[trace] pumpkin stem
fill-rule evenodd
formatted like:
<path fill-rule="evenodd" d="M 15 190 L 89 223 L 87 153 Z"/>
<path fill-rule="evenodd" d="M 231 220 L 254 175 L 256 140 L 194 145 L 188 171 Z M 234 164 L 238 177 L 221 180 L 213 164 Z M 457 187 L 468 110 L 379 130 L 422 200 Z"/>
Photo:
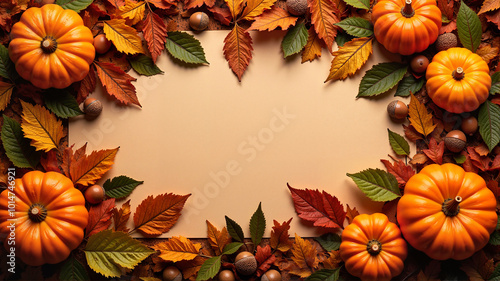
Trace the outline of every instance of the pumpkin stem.
<path fill-rule="evenodd" d="M 446 216 L 451 217 L 458 215 L 460 208 L 459 203 L 463 200 L 461 196 L 457 196 L 453 199 L 449 198 L 444 201 L 442 206 L 442 210 Z"/>
<path fill-rule="evenodd" d="M 452 75 L 454 79 L 458 81 L 464 78 L 465 73 L 464 72 L 463 68 L 461 67 L 457 67 L 457 69 L 452 72 Z"/>
<path fill-rule="evenodd" d="M 36 204 L 31 205 L 28 211 L 28 215 L 30 220 L 34 222 L 40 223 L 40 222 L 44 221 L 47 215 L 47 210 L 43 205 L 39 203 L 34 203 Z"/>
<path fill-rule="evenodd" d="M 47 36 L 41 41 L 41 45 L 40 46 L 44 53 L 49 54 L 55 52 L 57 48 L 57 41 L 51 36 Z"/>
<path fill-rule="evenodd" d="M 382 250 L 382 246 L 380 242 L 374 239 L 375 240 L 370 240 L 367 244 L 367 250 L 370 254 L 374 256 L 379 254 L 381 251 Z"/>
<path fill-rule="evenodd" d="M 411 4 L 412 4 L 412 0 L 406 0 L 405 2 L 405 6 L 401 9 L 401 13 L 404 17 L 408 18 L 412 18 L 410 17 L 414 16 L 415 12 Z"/>

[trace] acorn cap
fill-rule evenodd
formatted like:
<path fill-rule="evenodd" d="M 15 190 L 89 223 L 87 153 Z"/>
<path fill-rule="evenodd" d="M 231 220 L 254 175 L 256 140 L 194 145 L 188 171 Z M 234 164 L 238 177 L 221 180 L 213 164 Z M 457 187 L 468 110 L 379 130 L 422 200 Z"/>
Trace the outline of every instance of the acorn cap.
<path fill-rule="evenodd" d="M 167 266 L 163 271 L 163 280 L 166 281 L 182 281 L 182 275 L 180 271 L 177 267 L 173 266 Z"/>
<path fill-rule="evenodd" d="M 235 266 L 238 272 L 239 273 L 246 276 L 251 275 L 257 270 L 257 262 L 254 255 L 252 253 L 245 251 L 239 253 L 236 257 L 235 262 Z"/>
<path fill-rule="evenodd" d="M 459 152 L 463 150 L 465 148 L 466 144 L 466 137 L 464 133 L 462 131 L 458 130 L 454 130 L 452 131 L 451 131 L 445 136 L 444 141 L 445 145 L 447 149 L 453 152 Z"/>
<path fill-rule="evenodd" d="M 280 281 L 282 280 L 280 272 L 276 271 L 278 270 L 270 269 L 261 277 L 261 281 Z"/>
<path fill-rule="evenodd" d="M 304 15 L 307 11 L 307 0 L 286 0 L 286 6 L 289 13 L 296 16 L 300 16 Z"/>
<path fill-rule="evenodd" d="M 457 47 L 458 45 L 458 41 L 457 36 L 453 33 L 445 33 L 440 35 L 439 35 L 436 40 L 435 45 L 437 51 L 441 51 L 446 50 L 453 47 Z"/>
<path fill-rule="evenodd" d="M 87 98 L 84 103 L 84 110 L 85 114 L 91 117 L 97 117 L 101 113 L 103 108 L 102 103 L 98 100 L 94 98 Z"/>

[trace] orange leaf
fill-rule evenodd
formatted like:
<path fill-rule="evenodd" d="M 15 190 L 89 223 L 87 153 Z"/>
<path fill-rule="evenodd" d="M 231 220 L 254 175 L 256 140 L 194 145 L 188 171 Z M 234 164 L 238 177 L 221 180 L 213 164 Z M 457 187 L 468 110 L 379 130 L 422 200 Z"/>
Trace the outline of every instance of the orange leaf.
<path fill-rule="evenodd" d="M 12 93 L 15 86 L 16 85 L 8 83 L 1 81 L 0 82 L 0 111 L 3 111 L 7 106 L 10 102 Z"/>
<path fill-rule="evenodd" d="M 352 210 L 348 204 L 346 204 L 346 219 L 347 219 L 349 224 L 352 223 L 353 219 L 357 216 L 359 215 L 359 211 L 358 211 L 355 206 Z"/>
<path fill-rule="evenodd" d="M 276 259 L 276 257 L 272 252 L 271 248 L 268 244 L 264 247 L 259 246 L 261 245 L 257 245 L 257 248 L 255 256 L 256 260 L 257 260 L 258 266 L 256 274 L 258 278 L 259 277 L 261 276 L 272 266 Z"/>
<path fill-rule="evenodd" d="M 488 63 L 499 54 L 499 48 L 497 47 L 492 47 L 491 45 L 487 44 L 480 46 L 476 52 L 482 59 Z"/>
<path fill-rule="evenodd" d="M 157 59 L 161 54 L 164 49 L 167 35 L 167 30 L 162 18 L 153 12 L 148 12 L 146 17 L 144 21 L 143 32 L 144 39 L 146 40 L 148 47 L 152 57 L 153 62 L 157 63 L 156 62 Z"/>
<path fill-rule="evenodd" d="M 106 229 L 110 226 L 111 222 L 111 217 L 112 211 L 115 205 L 115 199 L 111 198 L 102 202 L 98 205 L 91 206 L 89 212 L 89 218 L 87 226 L 85 230 L 85 237 L 89 237 L 94 234 L 101 231 Z"/>
<path fill-rule="evenodd" d="M 478 13 L 478 15 L 479 15 L 483 13 L 495 10 L 500 8 L 500 1 L 496 0 L 484 0 L 484 1 L 480 10 Z"/>
<path fill-rule="evenodd" d="M 208 7 L 213 7 L 215 4 L 215 0 L 187 0 L 185 4 L 184 9 L 187 10 L 203 6 L 204 5 L 206 5 Z"/>
<path fill-rule="evenodd" d="M 155 197 L 149 196 L 144 200 L 141 203 L 137 208 L 133 218 L 136 228 L 142 233 L 147 236 L 157 236 L 168 231 L 177 221 L 180 216 L 180 213 L 187 199 L 191 194 L 180 196 L 182 195 L 176 195 L 172 193 L 165 193 Z"/>
<path fill-rule="evenodd" d="M 249 20 L 254 20 L 256 16 L 257 17 L 261 15 L 265 10 L 269 10 L 274 4 L 277 0 L 247 0 L 247 4 L 242 14 L 242 19 Z"/>
<path fill-rule="evenodd" d="M 338 268 L 340 263 L 342 263 L 342 259 L 341 259 L 339 250 L 335 251 L 331 251 L 327 253 L 329 253 L 329 257 L 325 260 L 322 262 L 326 270 L 327 269 L 334 269 Z"/>
<path fill-rule="evenodd" d="M 404 187 L 406 183 L 415 173 L 415 172 L 411 166 L 405 164 L 402 160 L 398 159 L 399 160 L 394 160 L 394 164 L 391 163 L 387 160 L 382 159 L 381 161 L 384 165 L 385 166 L 387 171 L 396 177 L 397 180 L 400 187 Z"/>
<path fill-rule="evenodd" d="M 196 276 L 200 269 L 202 265 L 202 264 L 208 259 L 200 256 L 198 256 L 192 260 L 186 261 L 188 260 L 183 260 L 178 262 L 175 264 L 182 272 L 183 278 L 186 280 L 193 280 L 196 278 L 191 278 L 192 276 L 197 277 Z"/>
<path fill-rule="evenodd" d="M 101 62 L 94 62 L 97 68 L 97 72 L 102 84 L 103 84 L 106 89 L 107 93 L 119 100 L 122 103 L 126 104 L 126 105 L 131 103 L 136 105 L 141 106 L 138 100 L 135 87 L 130 82 L 136 80 L 121 69 L 113 64 L 109 63 Z"/>
<path fill-rule="evenodd" d="M 224 40 L 224 55 L 229 64 L 229 65 L 232 70 L 237 76 L 239 81 L 241 81 L 241 78 L 249 64 L 252 57 L 252 39 L 250 36 L 250 34 L 241 27 L 236 24 L 235 26 L 227 36 Z"/>
<path fill-rule="evenodd" d="M 282 252 L 287 252 L 291 247 L 292 243 L 289 239 L 289 235 L 288 231 L 290 228 L 290 224 L 292 220 L 292 217 L 291 219 L 280 224 L 275 220 L 274 219 L 274 224 L 273 229 L 271 232 L 270 242 L 270 246 L 274 249 L 278 250 Z"/>
<path fill-rule="evenodd" d="M 415 154 L 411 161 L 409 163 L 413 165 L 424 164 L 427 162 L 428 158 L 424 153 L 418 153 L 416 154 Z"/>
<path fill-rule="evenodd" d="M 307 61 L 312 61 L 317 58 L 321 57 L 322 49 L 324 43 L 319 37 L 315 31 L 314 28 L 309 28 L 308 33 L 308 40 L 306 44 L 302 53 L 302 63 L 306 62 Z"/>
<path fill-rule="evenodd" d="M 141 1 L 139 2 L 134 2 L 127 0 L 125 5 L 119 7 L 121 17 L 124 18 L 131 20 L 131 24 L 129 25 L 134 25 L 143 19 L 144 17 L 146 3 Z"/>
<path fill-rule="evenodd" d="M 317 257 L 317 249 L 307 240 L 302 239 L 301 237 L 296 234 L 295 237 L 295 241 L 291 250 L 292 256 L 291 258 L 298 267 L 299 268 L 293 268 L 289 273 L 305 278 L 312 274 L 312 270 L 318 266 L 319 261 Z"/>
<path fill-rule="evenodd" d="M 483 142 L 478 145 L 474 147 L 474 150 L 481 156 L 487 156 L 489 154 L 489 150 L 487 146 L 484 142 Z"/>
<path fill-rule="evenodd" d="M 314 26 L 315 30 L 321 40 L 323 39 L 331 53 L 333 45 L 337 32 L 337 28 L 334 24 L 339 22 L 338 18 L 335 14 L 336 10 L 335 6 L 331 0 L 308 0 L 308 6 L 311 12 L 311 21 Z"/>
<path fill-rule="evenodd" d="M 65 135 L 63 128 L 62 121 L 57 119 L 57 117 L 47 109 L 38 104 L 34 105 L 21 100 L 22 110 L 22 119 L 21 126 L 25 137 L 31 139 L 31 145 L 35 147 L 38 150 L 42 150 L 46 152 L 50 151 L 52 149 L 57 149 L 60 141 Z"/>
<path fill-rule="evenodd" d="M 428 112 L 426 106 L 419 101 L 412 93 L 411 98 L 409 106 L 409 119 L 410 123 L 415 129 L 417 131 L 422 134 L 426 137 L 433 131 L 436 126 L 433 122 L 432 118 L 432 114 Z"/>
<path fill-rule="evenodd" d="M 117 231 L 129 232 L 129 228 L 126 225 L 128 221 L 131 214 L 130 205 L 130 199 L 124 203 L 118 211 L 115 207 L 112 211 L 114 224 L 114 230 Z"/>
<path fill-rule="evenodd" d="M 151 247 L 154 249 L 160 251 L 159 257 L 167 261 L 177 262 L 183 260 L 191 260 L 197 257 L 201 248 L 201 244 L 198 243 L 194 244 L 188 239 L 182 236 L 177 237 L 173 237 L 165 242 L 161 242 Z"/>
<path fill-rule="evenodd" d="M 230 12 L 231 12 L 232 18 L 233 20 L 237 19 L 237 17 L 241 12 L 245 1 L 243 0 L 224 0 L 229 8 Z"/>
<path fill-rule="evenodd" d="M 61 167 L 65 175 L 69 178 L 71 178 L 70 173 L 71 166 L 75 164 L 81 157 L 85 156 L 85 154 L 87 143 L 84 144 L 84 145 L 75 152 L 73 152 L 73 150 L 74 144 L 64 149 L 62 157 L 62 162 Z"/>
<path fill-rule="evenodd" d="M 331 55 L 335 56 L 334 57 L 331 64 L 330 72 L 325 82 L 331 80 L 342 80 L 352 75 L 364 65 L 373 51 L 372 43 L 375 37 L 364 37 L 362 38 L 356 38 L 346 43 Z"/>
<path fill-rule="evenodd" d="M 97 151 L 93 151 L 89 156 L 83 156 L 77 161 L 72 161 L 70 168 L 70 174 L 72 181 L 76 184 L 80 184 L 86 186 L 93 184 L 98 180 L 111 168 L 114 163 L 114 159 L 119 148 L 111 149 Z"/>
<path fill-rule="evenodd" d="M 207 224 L 207 235 L 210 245 L 215 252 L 216 255 L 221 255 L 225 246 L 230 243 L 231 239 L 231 238 L 225 226 L 221 231 L 220 231 L 207 220 L 206 222 Z"/>
<path fill-rule="evenodd" d="M 415 130 L 413 126 L 403 124 L 404 132 L 406 138 L 410 141 L 415 142 L 418 140 L 423 139 L 421 135 Z"/>
<path fill-rule="evenodd" d="M 125 19 L 112 19 L 110 20 L 104 21 L 104 25 L 103 30 L 105 34 L 107 39 L 112 41 L 118 51 L 128 54 L 144 53 L 144 50 L 142 46 L 142 41 L 137 32 L 134 28 L 126 24 Z"/>
<path fill-rule="evenodd" d="M 267 30 L 271 31 L 279 27 L 283 30 L 287 30 L 290 26 L 295 25 L 298 18 L 290 15 L 287 11 L 281 8 L 274 6 L 271 10 L 267 10 L 263 12 L 260 16 L 256 17 L 255 20 L 249 28 L 248 30 L 256 30 L 263 31 Z"/>
<path fill-rule="evenodd" d="M 493 13 L 489 13 L 485 15 L 487 20 L 497 25 L 498 29 L 500 29 L 500 10 L 498 10 Z"/>
<path fill-rule="evenodd" d="M 94 92 L 97 83 L 97 79 L 94 66 L 93 65 L 89 68 L 89 72 L 87 75 L 82 81 L 78 82 L 77 98 L 77 103 L 79 104 L 83 102 L 87 98 L 89 94 Z"/>
<path fill-rule="evenodd" d="M 170 8 L 173 4 L 168 1 L 162 0 L 146 0 L 145 2 L 153 4 L 156 7 L 160 9 L 166 10 Z"/>
<path fill-rule="evenodd" d="M 436 140 L 433 138 L 431 138 L 429 144 L 429 148 L 427 149 L 423 149 L 422 152 L 424 152 L 426 156 L 430 159 L 435 163 L 440 164 L 442 164 L 443 160 L 444 146 L 444 141 L 443 141 L 438 144 Z"/>

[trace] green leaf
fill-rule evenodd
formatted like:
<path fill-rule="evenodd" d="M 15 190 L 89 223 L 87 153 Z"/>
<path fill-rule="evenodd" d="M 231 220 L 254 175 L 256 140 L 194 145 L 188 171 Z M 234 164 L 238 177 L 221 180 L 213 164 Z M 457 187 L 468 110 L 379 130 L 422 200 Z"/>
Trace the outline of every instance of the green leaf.
<path fill-rule="evenodd" d="M 12 72 L 15 71 L 13 62 L 10 59 L 7 47 L 3 46 L 5 45 L 0 44 L 0 76 L 6 79 L 11 79 L 12 81 Z"/>
<path fill-rule="evenodd" d="M 264 214 L 261 208 L 261 203 L 259 203 L 259 205 L 257 209 L 252 216 L 250 222 L 250 232 L 252 241 L 254 245 L 259 245 L 264 234 L 266 226 L 266 222 Z"/>
<path fill-rule="evenodd" d="M 244 244 L 240 242 L 232 242 L 224 247 L 222 254 L 227 255 L 233 254 L 234 253 L 238 251 Z"/>
<path fill-rule="evenodd" d="M 471 9 L 462 1 L 457 15 L 457 29 L 460 41 L 464 47 L 472 51 L 472 52 L 476 52 L 479 45 L 481 43 L 482 29 L 480 20 L 477 14 Z"/>
<path fill-rule="evenodd" d="M 228 232 L 233 239 L 240 242 L 243 242 L 244 238 L 243 230 L 242 229 L 235 221 L 231 219 L 227 216 L 225 216 L 226 224 L 226 225 Z"/>
<path fill-rule="evenodd" d="M 305 281 L 335 281 L 339 280 L 339 276 L 340 268 L 341 267 L 334 269 L 322 269 L 315 272 L 305 279 Z"/>
<path fill-rule="evenodd" d="M 491 76 L 492 82 L 491 89 L 490 87 L 490 92 L 488 92 L 492 95 L 495 95 L 500 93 L 500 71 L 496 72 Z"/>
<path fill-rule="evenodd" d="M 153 62 L 152 58 L 149 57 L 145 55 L 141 54 L 142 55 L 135 56 L 129 59 L 129 61 L 132 67 L 137 73 L 142 75 L 149 76 L 160 74 L 164 72 Z"/>
<path fill-rule="evenodd" d="M 10 160 L 16 167 L 21 168 L 31 168 L 35 169 L 38 164 L 40 160 L 40 152 L 37 152 L 35 148 L 30 145 L 30 140 L 24 137 L 22 129 L 20 124 L 16 121 L 10 118 L 3 114 L 3 124 L 1 132 L 1 138 L 6 154 Z"/>
<path fill-rule="evenodd" d="M 205 57 L 204 51 L 199 41 L 193 36 L 185 32 L 175 31 L 167 33 L 167 39 L 165 44 L 166 48 L 171 55 L 176 58 L 187 63 L 196 64 L 202 64 L 204 63 L 209 64 Z"/>
<path fill-rule="evenodd" d="M 44 100 L 46 105 L 48 109 L 61 118 L 69 118 L 84 114 L 81 110 L 75 97 L 68 92 L 64 90 L 58 90 L 44 95 Z"/>
<path fill-rule="evenodd" d="M 500 232 L 498 231 L 500 227 L 500 217 L 498 217 L 497 220 L 497 224 L 496 228 L 490 236 L 489 243 L 489 244 L 497 246 L 500 245 Z"/>
<path fill-rule="evenodd" d="M 316 237 L 315 240 L 327 251 L 335 251 L 339 249 L 341 242 L 341 238 L 338 234 L 332 233 L 327 233 L 320 236 L 321 237 Z"/>
<path fill-rule="evenodd" d="M 370 0 L 345 0 L 345 2 L 349 5 L 353 6 L 353 7 L 361 9 L 368 10 L 370 9 Z"/>
<path fill-rule="evenodd" d="M 407 71 L 407 65 L 402 64 L 398 63 L 391 62 L 389 63 L 381 63 L 372 67 L 372 69 L 368 70 L 365 74 L 360 83 L 359 89 L 357 97 L 363 97 L 374 96 L 378 95 L 387 91 L 393 87 L 403 78 Z"/>
<path fill-rule="evenodd" d="M 373 35 L 373 25 L 367 20 L 362 18 L 356 17 L 349 17 L 335 24 L 336 25 L 340 27 L 344 30 L 349 34 L 353 36 L 361 38 L 362 37 L 368 37 Z"/>
<path fill-rule="evenodd" d="M 221 265 L 221 256 L 217 256 L 208 259 L 203 263 L 200 269 L 196 278 L 196 281 L 202 281 L 210 279 L 214 277 L 219 272 Z"/>
<path fill-rule="evenodd" d="M 463 164 L 466 160 L 466 156 L 461 154 L 456 154 L 453 156 L 456 163 L 459 164 Z"/>
<path fill-rule="evenodd" d="M 354 37 L 344 32 L 339 32 L 335 38 L 335 40 L 339 48 L 343 46 L 346 43 L 354 39 Z"/>
<path fill-rule="evenodd" d="M 126 272 L 123 268 L 132 269 L 140 262 L 145 259 L 150 255 L 155 252 L 147 247 L 137 240 L 134 239 L 127 234 L 121 231 L 115 232 L 111 230 L 105 230 L 95 234 L 90 237 L 84 250 L 87 262 L 90 268 L 106 277 L 119 277 Z"/>
<path fill-rule="evenodd" d="M 494 269 L 494 270 L 490 276 L 489 277 L 488 281 L 500 281 L 500 264 L 497 264 Z"/>
<path fill-rule="evenodd" d="M 400 189 L 399 190 L 397 179 L 391 174 L 379 169 L 368 169 L 361 172 L 354 174 L 347 174 L 347 176 L 351 177 L 356 184 L 365 194 L 368 197 L 374 201 L 382 202 L 389 201 L 393 200 L 401 196 Z"/>
<path fill-rule="evenodd" d="M 400 155 L 404 155 L 408 156 L 410 153 L 410 147 L 408 143 L 404 138 L 404 137 L 394 132 L 389 129 L 387 129 L 388 131 L 389 141 L 392 148 L 396 154 Z"/>
<path fill-rule="evenodd" d="M 61 7 L 65 9 L 69 9 L 74 11 L 78 13 L 82 10 L 86 9 L 93 1 L 94 0 L 57 0 L 56 3 L 57 4 L 61 6 Z"/>
<path fill-rule="evenodd" d="M 127 197 L 136 187 L 145 181 L 138 181 L 126 176 L 122 175 L 123 176 L 117 176 L 112 179 L 108 179 L 103 185 L 106 195 L 113 198 L 118 198 L 116 199 Z"/>
<path fill-rule="evenodd" d="M 425 80 L 424 78 L 416 79 L 413 75 L 409 75 L 404 77 L 398 85 L 395 95 L 395 96 L 399 96 L 406 97 L 410 96 L 410 93 L 415 93 L 419 91 L 423 86 L 425 84 Z"/>
<path fill-rule="evenodd" d="M 492 102 L 487 100 L 480 108 L 478 117 L 479 131 L 481 136 L 491 152 L 495 146 L 499 143 L 500 139 L 500 108 Z"/>
<path fill-rule="evenodd" d="M 90 279 L 87 272 L 85 268 L 77 259 L 72 256 L 71 256 L 64 264 L 61 269 L 59 280 L 64 281 L 83 281 L 90 280 Z"/>
<path fill-rule="evenodd" d="M 300 23 L 295 26 L 291 27 L 287 32 L 283 39 L 282 44 L 282 50 L 285 58 L 286 58 L 301 51 L 307 43 L 308 36 L 308 32 L 306 28 L 304 23 Z"/>

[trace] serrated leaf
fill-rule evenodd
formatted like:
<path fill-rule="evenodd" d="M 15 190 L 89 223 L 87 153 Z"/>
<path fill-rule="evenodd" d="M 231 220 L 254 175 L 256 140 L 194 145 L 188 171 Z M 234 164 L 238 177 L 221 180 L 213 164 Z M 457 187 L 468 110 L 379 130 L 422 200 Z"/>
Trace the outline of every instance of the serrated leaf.
<path fill-rule="evenodd" d="M 326 82 L 330 80 L 342 80 L 353 74 L 363 66 L 373 51 L 372 43 L 374 39 L 371 36 L 366 38 L 356 38 L 350 41 L 345 44 L 332 54 L 334 57 L 332 61 L 329 75 L 325 81 Z"/>
<path fill-rule="evenodd" d="M 396 154 L 400 155 L 404 155 L 408 156 L 410 153 L 410 147 L 408 143 L 404 138 L 404 137 L 394 132 L 389 129 L 387 129 L 388 131 L 389 141 L 392 148 Z"/>
<path fill-rule="evenodd" d="M 150 57 L 141 54 L 141 55 L 136 56 L 129 59 L 129 61 L 132 67 L 137 73 L 142 75 L 149 76 L 160 74 L 164 73 L 163 72 L 153 61 Z"/>
<path fill-rule="evenodd" d="M 244 244 L 245 243 L 237 242 L 233 242 L 225 246 L 222 252 L 222 254 L 226 255 L 230 255 L 237 252 Z"/>
<path fill-rule="evenodd" d="M 240 242 L 243 242 L 244 238 L 243 230 L 242 229 L 240 225 L 238 224 L 233 220 L 227 216 L 226 217 L 225 215 L 226 225 L 228 232 L 233 239 Z"/>
<path fill-rule="evenodd" d="M 118 198 L 123 198 L 129 196 L 132 191 L 139 185 L 145 181 L 138 181 L 126 176 L 122 175 L 123 176 L 117 176 L 112 179 L 108 179 L 103 185 L 104 190 L 105 188 L 106 195 L 110 197 L 120 199 Z"/>
<path fill-rule="evenodd" d="M 238 18 L 238 16 L 241 12 L 243 8 L 245 1 L 241 0 L 224 0 L 226 3 L 230 11 L 233 20 L 237 20 Z"/>
<path fill-rule="evenodd" d="M 21 125 L 25 137 L 31 139 L 31 145 L 35 147 L 38 150 L 42 150 L 46 152 L 50 151 L 52 149 L 57 149 L 60 141 L 64 135 L 62 123 L 60 120 L 57 120 L 56 116 L 40 105 L 33 105 L 27 102 L 21 101 L 22 108 L 22 121 Z"/>
<path fill-rule="evenodd" d="M 131 214 L 130 205 L 130 199 L 123 203 L 119 210 L 115 207 L 112 211 L 114 225 L 113 228 L 116 232 L 117 231 L 129 232 L 129 228 L 127 227 L 127 223 L 129 219 Z"/>
<path fill-rule="evenodd" d="M 15 86 L 16 85 L 8 83 L 1 81 L 0 82 L 0 111 L 3 111 L 7 106 L 10 102 L 13 90 Z"/>
<path fill-rule="evenodd" d="M 434 130 L 437 125 L 433 123 L 433 115 L 427 111 L 427 107 L 422 103 L 411 93 L 411 97 L 409 107 L 409 119 L 410 123 L 417 132 L 423 134 L 426 138 Z"/>
<path fill-rule="evenodd" d="M 166 48 L 171 55 L 176 58 L 187 63 L 198 64 L 208 63 L 208 61 L 206 60 L 204 51 L 199 41 L 193 36 L 185 32 L 177 31 L 167 32 L 167 39 L 165 44 Z"/>
<path fill-rule="evenodd" d="M 208 259 L 204 262 L 200 269 L 196 278 L 196 281 L 202 281 L 210 279 L 214 277 L 219 271 L 221 267 L 221 256 L 217 256 Z"/>
<path fill-rule="evenodd" d="M 94 0 L 57 0 L 56 3 L 57 4 L 63 8 L 72 10 L 78 13 L 82 10 L 86 9 L 93 1 Z"/>
<path fill-rule="evenodd" d="M 3 46 L 5 45 L 0 44 L 0 76 L 6 79 L 11 79 L 12 81 L 12 72 L 15 72 L 14 64 L 13 63 L 10 59 L 7 47 Z"/>
<path fill-rule="evenodd" d="M 457 29 L 460 41 L 464 47 L 474 52 L 478 49 L 480 42 L 481 44 L 482 29 L 480 20 L 477 14 L 471 9 L 462 1 L 457 15 Z"/>
<path fill-rule="evenodd" d="M 411 93 L 415 93 L 421 90 L 421 89 L 425 83 L 425 79 L 424 78 L 416 79 L 413 75 L 409 75 L 404 77 L 398 85 L 396 92 L 394 96 L 400 96 L 405 97 L 410 96 Z"/>
<path fill-rule="evenodd" d="M 167 241 L 156 244 L 151 248 L 161 252 L 160 253 L 159 257 L 165 261 L 178 262 L 184 260 L 188 261 L 195 259 L 198 255 L 201 248 L 201 244 L 197 243 L 192 243 L 192 241 L 182 236 L 178 237 L 173 237 Z"/>
<path fill-rule="evenodd" d="M 34 147 L 30 146 L 30 140 L 24 137 L 21 126 L 18 122 L 10 118 L 3 114 L 3 124 L 1 132 L 1 140 L 7 156 L 14 165 L 19 168 L 30 168 L 35 169 L 38 164 L 40 160 L 40 153 L 36 151 Z"/>
<path fill-rule="evenodd" d="M 247 30 L 256 30 L 263 31 L 267 30 L 271 31 L 276 29 L 279 27 L 283 30 L 287 30 L 291 26 L 295 25 L 298 18 L 291 15 L 285 10 L 277 6 L 273 6 L 272 9 L 264 11 L 260 16 L 256 17 L 252 24 Z"/>
<path fill-rule="evenodd" d="M 374 201 L 381 202 L 390 201 L 402 196 L 398 184 L 397 179 L 391 174 L 379 169 L 368 169 L 354 174 L 347 174 L 356 184 L 365 195 Z"/>
<path fill-rule="evenodd" d="M 302 59 L 301 63 L 303 63 L 307 61 L 312 61 L 317 58 L 321 56 L 324 43 L 322 41 L 318 36 L 315 31 L 313 27 L 312 27 L 308 29 L 308 39 L 306 44 L 302 53 Z"/>
<path fill-rule="evenodd" d="M 208 220 L 206 221 L 207 225 L 207 236 L 211 247 L 215 252 L 216 255 L 221 255 L 225 246 L 231 241 L 231 238 L 225 226 L 220 232 L 212 223 L 211 224 Z"/>
<path fill-rule="evenodd" d="M 387 63 L 382 63 L 375 65 L 371 69 L 367 71 L 361 80 L 357 97 L 365 97 L 376 96 L 385 92 L 389 90 L 397 84 L 403 78 L 407 71 L 407 65 L 393 62 Z"/>
<path fill-rule="evenodd" d="M 146 6 L 146 2 L 141 2 L 143 1 L 137 2 L 127 1 L 126 0 L 125 5 L 119 7 L 121 17 L 124 18 L 131 20 L 131 25 L 135 25 L 136 24 L 144 18 L 144 15 Z"/>
<path fill-rule="evenodd" d="M 313 24 L 314 28 L 320 39 L 322 39 L 326 44 L 329 51 L 332 52 L 333 45 L 337 32 L 337 28 L 334 24 L 340 21 L 339 20 L 335 13 L 336 9 L 335 4 L 330 0 L 308 0 L 308 6 L 311 13 L 311 23 Z"/>
<path fill-rule="evenodd" d="M 317 250 L 310 241 L 306 240 L 295 234 L 295 240 L 291 250 L 292 256 L 291 258 L 298 267 L 299 268 L 290 270 L 290 273 L 297 275 L 304 278 L 310 276 L 312 272 L 312 270 L 316 268 L 319 262 L 317 255 Z"/>
<path fill-rule="evenodd" d="M 255 19 L 255 17 L 259 16 L 265 11 L 272 8 L 276 0 L 248 0 L 241 16 L 242 19 L 251 21 Z"/>
<path fill-rule="evenodd" d="M 106 229 L 111 225 L 111 221 L 112 211 L 115 206 L 115 199 L 113 198 L 104 201 L 98 205 L 94 205 L 90 206 L 88 223 L 85 229 L 85 238 L 86 238 L 94 234 Z"/>
<path fill-rule="evenodd" d="M 495 95 L 500 93 L 500 71 L 497 71 L 491 76 L 492 82 L 490 90 L 490 95 Z"/>
<path fill-rule="evenodd" d="M 340 27 L 349 34 L 356 37 L 369 37 L 373 35 L 373 25 L 367 20 L 362 18 L 356 17 L 349 17 L 335 24 L 336 25 Z"/>
<path fill-rule="evenodd" d="M 143 32 L 143 36 L 148 45 L 148 49 L 151 54 L 153 62 L 157 63 L 156 62 L 157 59 L 161 54 L 165 47 L 166 40 L 167 34 L 167 30 L 162 18 L 153 11 L 148 12 L 144 21 L 144 26 L 142 30 Z"/>
<path fill-rule="evenodd" d="M 489 100 L 487 100 L 480 108 L 478 117 L 479 131 L 481 136 L 491 152 L 495 146 L 499 143 L 500 139 L 500 108 Z"/>
<path fill-rule="evenodd" d="M 225 38 L 224 41 L 224 46 L 223 48 L 225 57 L 228 62 L 231 69 L 236 75 L 241 83 L 241 78 L 246 70 L 249 64 L 252 57 L 252 39 L 249 33 L 241 27 L 236 24 L 235 26 Z"/>
<path fill-rule="evenodd" d="M 94 62 L 97 72 L 99 78 L 101 82 L 105 88 L 107 93 L 118 100 L 121 103 L 126 104 L 124 105 L 132 104 L 139 105 L 137 106 L 142 107 L 138 99 L 135 88 L 131 81 L 135 81 L 135 78 L 126 73 L 120 68 L 112 63 L 100 62 Z"/>
<path fill-rule="evenodd" d="M 367 10 L 371 9 L 370 8 L 370 0 L 345 0 L 345 1 L 347 4 L 356 8 Z"/>
<path fill-rule="evenodd" d="M 83 113 L 78 104 L 75 97 L 66 91 L 56 91 L 49 94 L 44 94 L 44 100 L 46 107 L 58 116 L 58 117 L 63 118 L 68 118 L 77 116 L 83 114 Z"/>
<path fill-rule="evenodd" d="M 478 14 L 479 15 L 483 13 L 499 9 L 500 7 L 500 1 L 496 0 L 484 0 L 484 1 Z"/>
<path fill-rule="evenodd" d="M 339 277 L 340 267 L 336 269 L 322 269 L 315 272 L 305 279 L 305 281 L 335 281 L 339 280 Z"/>
<path fill-rule="evenodd" d="M 142 41 L 137 32 L 134 28 L 129 26 L 125 23 L 125 19 L 113 19 L 104 21 L 104 25 L 103 30 L 105 34 L 107 39 L 112 41 L 118 51 L 128 54 L 144 53 L 144 50 L 142 46 Z"/>
<path fill-rule="evenodd" d="M 291 247 L 291 242 L 289 239 L 289 235 L 288 231 L 290 228 L 290 224 L 292 220 L 292 218 L 289 219 L 291 220 L 285 221 L 281 224 L 275 220 L 273 220 L 274 226 L 272 227 L 271 236 L 269 242 L 271 247 L 282 252 L 284 252 L 288 251 Z"/>
<path fill-rule="evenodd" d="M 307 43 L 308 36 L 308 32 L 306 28 L 304 23 L 301 23 L 289 29 L 283 39 L 282 44 L 282 50 L 285 58 L 286 58 L 301 51 Z"/>
<path fill-rule="evenodd" d="M 265 231 L 266 225 L 266 220 L 263 212 L 261 207 L 261 203 L 259 203 L 259 205 L 257 209 L 252 216 L 250 222 L 250 231 L 251 239 L 254 245 L 259 245 L 261 241 Z"/>
<path fill-rule="evenodd" d="M 114 163 L 114 159 L 118 151 L 119 147 L 113 149 L 106 149 L 97 151 L 93 151 L 89 156 L 84 156 L 80 157 L 76 163 L 72 163 L 70 167 L 70 175 L 73 183 L 82 185 L 87 186 L 94 184 L 108 171 L 109 171 Z"/>
<path fill-rule="evenodd" d="M 87 262 L 90 268 L 106 277 L 119 277 L 126 272 L 122 268 L 132 269 L 140 262 L 156 251 L 148 248 L 140 242 L 132 238 L 127 234 L 123 232 L 114 232 L 111 230 L 105 230 L 91 236 L 88 241 L 84 250 Z"/>
<path fill-rule="evenodd" d="M 335 251 L 339 249 L 341 242 L 341 238 L 338 234 L 332 233 L 327 233 L 320 236 L 321 237 L 316 237 L 315 239 L 323 248 L 324 249 L 329 252 L 331 251 Z"/>
<path fill-rule="evenodd" d="M 90 280 L 90 279 L 87 272 L 85 268 L 75 257 L 71 256 L 66 260 L 66 261 L 62 267 L 60 272 L 59 279 L 61 281 L 83 281 Z"/>
<path fill-rule="evenodd" d="M 354 37 L 344 32 L 339 32 L 335 38 L 335 42 L 336 42 L 339 48 L 342 47 L 348 42 L 354 39 Z"/>

